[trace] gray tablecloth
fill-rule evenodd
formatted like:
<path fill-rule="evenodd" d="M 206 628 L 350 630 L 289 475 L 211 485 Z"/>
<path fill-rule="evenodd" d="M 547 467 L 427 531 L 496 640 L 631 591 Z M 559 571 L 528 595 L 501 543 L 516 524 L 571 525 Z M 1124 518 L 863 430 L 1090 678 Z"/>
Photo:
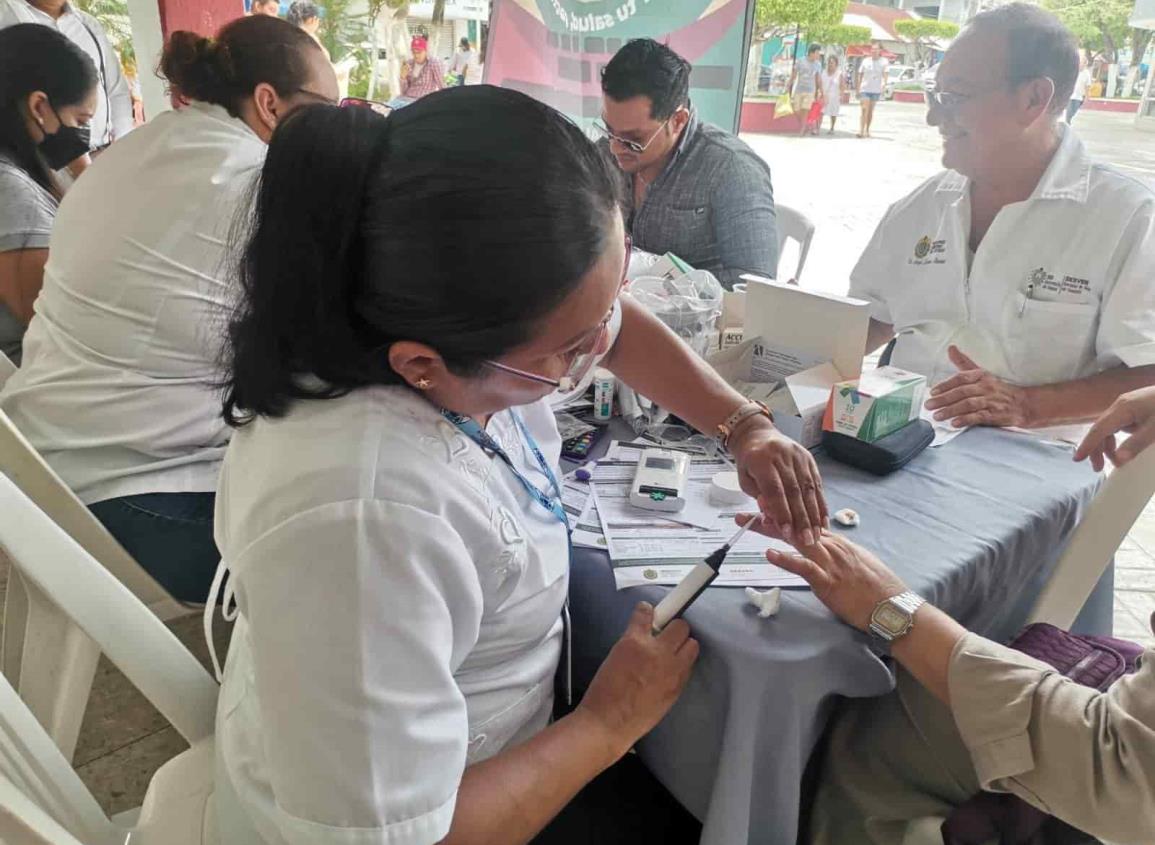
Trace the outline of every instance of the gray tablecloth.
<path fill-rule="evenodd" d="M 873 651 L 869 638 L 839 623 L 807 590 L 786 591 L 779 616 L 761 620 L 738 588 L 709 589 L 686 616 L 703 649 L 689 686 L 669 716 L 638 747 L 644 761 L 672 794 L 704 823 L 703 844 L 796 843 L 803 773 L 838 696 L 878 696 L 893 688 L 892 668 Z M 915 590 L 974 630 L 1000 640 L 1009 639 L 1024 621 L 1033 600 L 1100 482 L 1088 466 L 1073 464 L 1070 450 L 1000 430 L 971 430 L 942 448 L 927 450 L 901 472 L 881 479 L 819 457 L 831 510 L 848 507 L 858 510 L 863 524 L 850 535 L 885 560 Z M 590 550 L 575 550 L 571 583 L 575 668 L 578 684 L 586 683 L 623 629 L 638 600 L 658 601 L 666 588 L 644 586 L 616 592 L 606 554 Z"/>

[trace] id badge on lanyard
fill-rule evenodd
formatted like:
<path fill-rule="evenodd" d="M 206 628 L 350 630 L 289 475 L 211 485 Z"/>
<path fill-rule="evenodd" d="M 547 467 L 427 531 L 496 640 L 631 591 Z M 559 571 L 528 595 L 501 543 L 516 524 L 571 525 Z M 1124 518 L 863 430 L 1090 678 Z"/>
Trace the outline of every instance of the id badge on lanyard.
<path fill-rule="evenodd" d="M 442 409 L 441 415 L 485 451 L 496 456 L 503 461 L 531 498 L 547 511 L 565 527 L 567 535 L 567 554 L 572 564 L 571 527 L 562 503 L 561 487 L 554 472 L 518 414 L 514 410 L 509 411 L 525 443 L 534 456 L 539 467 L 550 483 L 551 493 L 544 492 L 522 474 L 500 444 L 473 419 Z M 565 662 L 566 672 L 565 687 L 567 706 L 573 706 L 572 660 L 572 627 L 567 598 L 563 606 L 563 620 L 565 644 Z"/>

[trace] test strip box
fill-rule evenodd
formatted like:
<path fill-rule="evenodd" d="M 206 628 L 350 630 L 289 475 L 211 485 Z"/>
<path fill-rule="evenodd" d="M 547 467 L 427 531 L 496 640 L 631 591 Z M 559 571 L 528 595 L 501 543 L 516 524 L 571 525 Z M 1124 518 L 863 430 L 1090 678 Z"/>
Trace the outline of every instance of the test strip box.
<path fill-rule="evenodd" d="M 824 430 L 844 434 L 868 442 L 874 442 L 898 430 L 919 417 L 925 399 L 927 384 L 924 376 L 893 367 L 882 367 L 864 373 L 857 379 L 840 382 L 832 386 L 823 421 Z"/>

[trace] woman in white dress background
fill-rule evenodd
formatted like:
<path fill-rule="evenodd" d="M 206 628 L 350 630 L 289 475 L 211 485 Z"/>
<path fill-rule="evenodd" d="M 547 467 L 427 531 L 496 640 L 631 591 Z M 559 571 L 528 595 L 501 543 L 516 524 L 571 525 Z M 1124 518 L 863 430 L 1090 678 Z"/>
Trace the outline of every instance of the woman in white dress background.
<path fill-rule="evenodd" d="M 821 82 L 823 91 L 824 103 L 823 115 L 831 120 L 828 134 L 833 134 L 838 116 L 839 116 L 844 84 L 842 75 L 837 56 L 832 55 L 828 57 L 825 70 L 821 73 Z"/>

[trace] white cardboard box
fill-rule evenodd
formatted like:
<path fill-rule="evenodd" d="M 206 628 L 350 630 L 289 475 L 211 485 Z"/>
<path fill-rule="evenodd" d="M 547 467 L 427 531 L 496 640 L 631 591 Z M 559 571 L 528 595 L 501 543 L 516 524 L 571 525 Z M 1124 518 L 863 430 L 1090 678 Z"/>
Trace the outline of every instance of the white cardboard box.
<path fill-rule="evenodd" d="M 768 359 L 771 370 L 781 366 L 783 361 L 796 360 L 778 350 L 770 350 L 774 355 L 767 355 L 768 345 L 760 338 L 754 338 L 710 356 L 708 360 L 725 380 L 749 398 L 766 403 L 774 413 L 777 427 L 785 434 L 808 448 L 816 447 L 821 441 L 823 416 L 832 386 L 845 379 L 830 362 L 800 361 L 801 368 L 781 379 L 769 380 L 765 374 Z M 763 351 L 760 362 L 757 351 Z"/>
<path fill-rule="evenodd" d="M 860 376 L 869 325 L 869 302 L 828 294 L 747 274 L 741 277 L 746 283 L 744 330 L 747 338 L 761 337 L 772 347 L 793 350 L 811 357 L 815 363 L 830 361 L 846 380 Z"/>

